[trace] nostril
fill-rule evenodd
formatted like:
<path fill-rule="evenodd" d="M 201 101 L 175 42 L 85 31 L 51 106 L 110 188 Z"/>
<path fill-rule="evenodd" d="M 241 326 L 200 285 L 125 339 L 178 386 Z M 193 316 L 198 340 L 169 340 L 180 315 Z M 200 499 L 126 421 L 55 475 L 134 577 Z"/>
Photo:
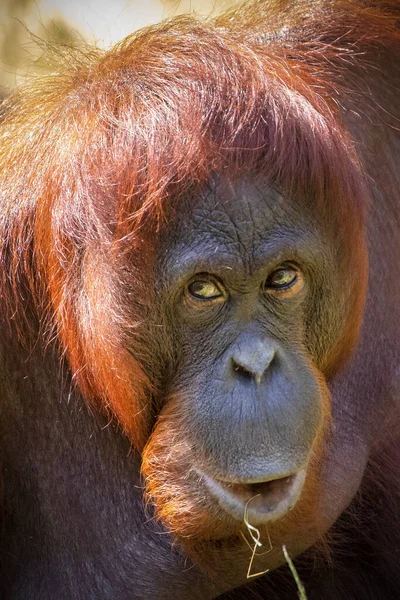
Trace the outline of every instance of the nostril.
<path fill-rule="evenodd" d="M 241 380 L 244 382 L 250 382 L 254 381 L 258 384 L 260 384 L 264 373 L 264 369 L 259 371 L 245 366 L 240 364 L 233 360 L 233 367 L 234 373 L 237 379 Z"/>
<path fill-rule="evenodd" d="M 235 348 L 230 357 L 232 367 L 234 376 L 242 380 L 251 381 L 255 381 L 258 385 L 269 368 L 275 357 L 275 350 L 272 344 L 258 341 L 257 343 L 247 344 L 242 343 Z"/>
<path fill-rule="evenodd" d="M 255 377 L 254 373 L 249 370 L 244 366 L 237 363 L 233 360 L 233 368 L 237 377 L 247 380 L 253 379 Z"/>

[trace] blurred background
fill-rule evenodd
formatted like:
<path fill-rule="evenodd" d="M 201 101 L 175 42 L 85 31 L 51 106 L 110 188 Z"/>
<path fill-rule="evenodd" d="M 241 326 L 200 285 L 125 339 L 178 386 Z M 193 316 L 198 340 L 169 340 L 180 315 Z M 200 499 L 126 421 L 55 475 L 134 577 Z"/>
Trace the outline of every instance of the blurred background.
<path fill-rule="evenodd" d="M 240 4 L 240 0 L 0 0 L 0 93 L 5 93 L 31 75 L 49 68 L 44 59 L 45 44 L 40 41 L 68 44 L 84 40 L 106 49 L 133 31 L 179 14 L 193 13 L 205 16 L 219 13 L 233 5 Z"/>

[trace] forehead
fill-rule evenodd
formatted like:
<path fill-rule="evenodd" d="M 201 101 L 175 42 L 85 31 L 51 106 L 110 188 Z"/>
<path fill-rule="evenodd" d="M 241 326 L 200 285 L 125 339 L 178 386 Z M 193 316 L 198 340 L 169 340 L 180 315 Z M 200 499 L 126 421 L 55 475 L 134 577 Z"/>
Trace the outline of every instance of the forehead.
<path fill-rule="evenodd" d="M 210 184 L 206 191 L 199 197 L 188 198 L 179 209 L 179 214 L 175 223 L 177 235 L 182 239 L 182 233 L 186 239 L 191 237 L 200 241 L 208 240 L 217 237 L 222 246 L 240 244 L 244 246 L 253 246 L 256 240 L 261 235 L 264 239 L 273 228 L 275 223 L 280 222 L 285 214 L 287 218 L 291 212 L 289 204 L 279 192 L 270 185 L 242 180 L 237 181 L 219 180 Z"/>
<path fill-rule="evenodd" d="M 219 267 L 237 270 L 253 271 L 270 260 L 279 259 L 281 253 L 291 247 L 294 252 L 309 244 L 311 238 L 315 238 L 317 225 L 305 217 L 305 211 L 295 202 L 288 199 L 272 186 L 261 181 L 219 179 L 211 183 L 202 194 L 185 199 L 173 207 L 172 214 L 167 227 L 159 233 L 159 258 L 158 263 L 164 271 L 177 270 L 215 270 Z"/>

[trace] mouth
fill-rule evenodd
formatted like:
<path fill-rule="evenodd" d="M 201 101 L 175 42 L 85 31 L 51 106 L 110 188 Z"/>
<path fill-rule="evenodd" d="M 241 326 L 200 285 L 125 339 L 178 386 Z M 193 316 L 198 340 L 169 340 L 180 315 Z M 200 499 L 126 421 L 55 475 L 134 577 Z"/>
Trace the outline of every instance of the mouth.
<path fill-rule="evenodd" d="M 243 521 L 245 517 L 253 525 L 260 525 L 270 523 L 281 519 L 294 507 L 300 496 L 306 476 L 306 468 L 295 473 L 282 477 L 270 478 L 264 481 L 254 482 L 234 482 L 213 478 L 200 471 L 197 471 L 206 484 L 210 492 L 216 499 L 223 510 L 238 521 Z"/>

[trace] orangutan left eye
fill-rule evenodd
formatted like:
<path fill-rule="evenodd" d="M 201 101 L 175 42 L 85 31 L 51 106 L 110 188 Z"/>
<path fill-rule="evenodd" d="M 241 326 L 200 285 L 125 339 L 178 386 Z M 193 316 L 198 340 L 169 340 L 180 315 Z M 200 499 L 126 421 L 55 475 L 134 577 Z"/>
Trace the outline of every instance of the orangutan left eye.
<path fill-rule="evenodd" d="M 269 276 L 266 282 L 266 289 L 271 289 L 275 290 L 286 289 L 290 287 L 296 283 L 298 276 L 297 271 L 290 267 L 275 269 Z"/>

